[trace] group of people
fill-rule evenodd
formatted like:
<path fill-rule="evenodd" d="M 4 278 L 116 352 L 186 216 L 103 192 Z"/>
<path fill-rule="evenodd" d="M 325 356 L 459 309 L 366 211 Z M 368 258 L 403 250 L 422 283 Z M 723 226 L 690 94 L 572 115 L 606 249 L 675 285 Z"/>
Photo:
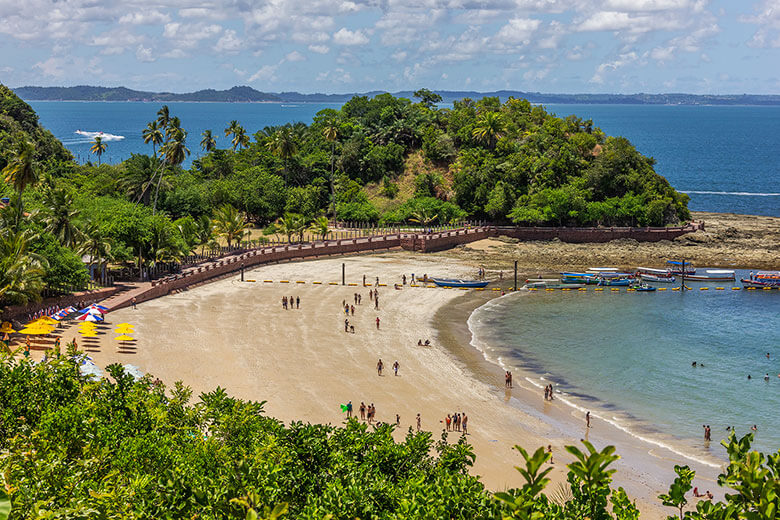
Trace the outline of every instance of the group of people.
<path fill-rule="evenodd" d="M 291 309 L 300 309 L 300 297 L 296 297 L 290 296 L 288 300 L 288 296 L 282 296 L 282 308 L 286 310 Z"/>
<path fill-rule="evenodd" d="M 423 343 L 423 340 L 419 338 L 417 346 L 430 346 L 430 344 L 431 344 L 429 339 L 426 339 Z"/>
<path fill-rule="evenodd" d="M 505 387 L 508 388 L 513 388 L 513 381 L 512 374 L 510 371 L 506 371 L 505 374 Z"/>
<path fill-rule="evenodd" d="M 370 300 L 374 301 L 375 305 L 375 310 L 379 310 L 379 300 L 378 289 L 373 289 L 375 290 L 369 290 L 369 296 Z"/>
<path fill-rule="evenodd" d="M 454 412 L 456 413 L 446 415 L 445 421 L 446 431 L 454 431 L 463 432 L 464 434 L 468 434 L 468 417 L 465 412 L 461 413 Z"/>
<path fill-rule="evenodd" d="M 376 367 L 378 376 L 382 376 L 384 368 L 384 364 L 381 358 L 380 358 L 377 363 Z M 400 363 L 396 360 L 393 364 L 392 366 L 394 373 L 395 376 L 398 376 L 398 372 L 400 368 Z"/>
<path fill-rule="evenodd" d="M 552 383 L 551 383 L 545 386 L 544 400 L 554 400 L 554 392 Z"/>

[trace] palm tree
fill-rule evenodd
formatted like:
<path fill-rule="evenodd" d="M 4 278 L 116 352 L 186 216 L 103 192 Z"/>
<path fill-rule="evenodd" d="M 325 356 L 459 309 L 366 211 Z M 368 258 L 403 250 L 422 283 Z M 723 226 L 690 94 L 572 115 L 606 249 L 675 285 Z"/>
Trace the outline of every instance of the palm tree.
<path fill-rule="evenodd" d="M 227 128 L 225 128 L 224 133 L 225 137 L 228 137 L 235 134 L 237 130 L 240 126 L 237 120 L 232 120 Z"/>
<path fill-rule="evenodd" d="M 157 113 L 157 122 L 159 128 L 167 128 L 168 124 L 170 120 L 170 113 L 168 105 L 163 105 Z"/>
<path fill-rule="evenodd" d="M 151 188 L 154 182 L 161 166 L 161 161 L 155 156 L 150 157 L 146 155 L 135 154 L 129 159 L 125 160 L 122 164 L 122 170 L 119 174 L 119 184 L 125 191 L 130 199 L 136 203 L 141 202 L 145 205 L 150 205 Z"/>
<path fill-rule="evenodd" d="M 180 243 L 173 232 L 173 228 L 164 220 L 154 220 L 152 223 L 150 236 L 146 253 L 149 267 L 153 267 L 160 262 L 176 262 L 180 260 L 183 255 Z"/>
<path fill-rule="evenodd" d="M 0 307 L 9 304 L 25 304 L 31 301 L 40 301 L 40 293 L 44 286 L 45 260 L 34 254 L 28 252 L 28 246 L 33 237 L 29 232 L 8 232 L 0 233 Z"/>
<path fill-rule="evenodd" d="M 496 112 L 486 112 L 477 119 L 477 124 L 472 133 L 474 138 L 487 144 L 490 149 L 494 148 L 498 139 L 502 137 L 502 133 L 504 129 L 504 124 L 500 113 Z"/>
<path fill-rule="evenodd" d="M 63 188 L 55 188 L 46 191 L 44 198 L 45 207 L 44 222 L 47 224 L 45 230 L 55 236 L 64 247 L 73 248 L 82 241 L 83 235 L 76 224 L 79 215 L 79 211 L 73 207 L 73 196 Z"/>
<path fill-rule="evenodd" d="M 178 118 L 173 117 L 170 122 L 172 126 L 168 126 L 167 133 L 168 138 L 161 151 L 163 158 L 163 165 L 172 168 L 179 166 L 183 163 L 190 151 L 185 145 L 187 133 L 178 126 Z M 153 212 L 156 212 L 156 207 L 159 191 L 165 169 L 164 166 L 160 171 L 155 192 L 153 207 Z"/>
<path fill-rule="evenodd" d="M 326 238 L 331 232 L 329 228 L 329 222 L 326 216 L 320 216 L 315 219 L 310 226 L 309 229 L 322 239 L 320 240 L 325 240 Z"/>
<path fill-rule="evenodd" d="M 438 219 L 438 214 L 431 213 L 433 212 L 427 208 L 421 208 L 411 213 L 409 221 L 421 224 L 425 228 Z"/>
<path fill-rule="evenodd" d="M 205 130 L 202 134 L 202 139 L 200 143 L 201 148 L 208 153 L 216 149 L 216 141 L 212 134 L 212 130 Z"/>
<path fill-rule="evenodd" d="M 248 136 L 244 128 L 240 126 L 235 129 L 233 140 L 231 141 L 233 148 L 234 153 L 237 147 L 240 149 L 249 145 L 250 141 Z"/>
<path fill-rule="evenodd" d="M 244 232 L 249 226 L 244 217 L 235 207 L 225 204 L 217 209 L 214 214 L 212 219 L 213 225 L 213 229 L 216 235 L 225 237 L 228 247 L 231 247 L 233 241 L 239 240 L 244 236 Z"/>
<path fill-rule="evenodd" d="M 112 250 L 112 243 L 108 236 L 104 234 L 99 225 L 91 222 L 87 224 L 83 231 L 84 239 L 81 245 L 80 254 L 89 256 L 89 265 L 92 266 L 96 261 L 96 268 L 97 272 L 101 273 L 101 278 L 104 271 L 103 259 L 106 263 L 112 259 L 111 248 Z M 93 280 L 96 278 L 94 269 L 91 269 Z"/>
<path fill-rule="evenodd" d="M 142 134 L 144 143 L 147 144 L 151 143 L 153 147 L 153 155 L 156 156 L 156 146 L 163 143 L 163 134 L 156 120 L 148 123 L 146 128 L 143 130 Z"/>
<path fill-rule="evenodd" d="M 282 217 L 278 219 L 277 226 L 280 232 L 286 235 L 288 239 L 288 243 L 292 242 L 291 237 L 294 235 L 299 235 L 301 243 L 303 240 L 303 234 L 307 228 L 305 219 L 302 215 L 288 212 Z"/>
<path fill-rule="evenodd" d="M 102 137 L 96 136 L 93 141 L 90 149 L 90 153 L 96 154 L 98 158 L 99 164 L 101 164 L 101 160 L 102 154 L 106 151 L 107 145 L 102 141 Z"/>
<path fill-rule="evenodd" d="M 335 150 L 336 141 L 338 138 L 338 127 L 334 120 L 329 120 L 323 130 L 323 135 L 325 139 L 331 143 L 331 174 L 329 180 L 331 195 L 331 214 L 335 216 L 335 193 L 334 182 Z"/>
<path fill-rule="evenodd" d="M 15 219 L 15 229 L 18 229 L 23 213 L 22 194 L 25 188 L 38 182 L 39 176 L 38 164 L 35 158 L 35 146 L 22 134 L 18 134 L 16 140 L 13 152 L 4 169 L 0 173 L 5 176 L 5 181 L 12 184 L 18 195 L 17 202 L 17 213 Z"/>
<path fill-rule="evenodd" d="M 202 215 L 197 219 L 195 221 L 195 228 L 194 232 L 197 243 L 201 246 L 201 256 L 205 253 L 205 246 L 213 241 L 213 224 L 207 215 Z"/>
<path fill-rule="evenodd" d="M 284 173 L 285 183 L 288 183 L 288 161 L 294 156 L 297 151 L 297 144 L 295 140 L 295 132 L 291 126 L 288 124 L 277 129 L 271 137 L 267 144 L 268 149 L 273 153 L 282 159 L 284 166 Z"/>
<path fill-rule="evenodd" d="M 181 131 L 181 120 L 177 117 L 170 117 L 168 124 L 165 128 L 165 132 L 166 142 L 170 140 L 173 135 L 179 131 Z"/>

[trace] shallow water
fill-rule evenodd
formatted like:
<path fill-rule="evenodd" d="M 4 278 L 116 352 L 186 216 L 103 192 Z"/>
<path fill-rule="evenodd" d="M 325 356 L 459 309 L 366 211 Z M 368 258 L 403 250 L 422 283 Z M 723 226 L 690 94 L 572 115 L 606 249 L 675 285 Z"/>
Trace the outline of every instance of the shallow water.
<path fill-rule="evenodd" d="M 476 345 L 488 360 L 528 373 L 530 382 L 543 385 L 550 380 L 567 400 L 637 435 L 654 440 L 696 457 L 704 453 L 723 458 L 724 452 L 717 442 L 726 436 L 726 426 L 733 426 L 742 435 L 757 423 L 756 448 L 774 451 L 780 449 L 780 417 L 775 413 L 780 405 L 780 291 L 731 291 L 731 284 L 719 283 L 705 291 L 677 292 L 635 293 L 606 291 L 522 292 L 493 301 L 477 309 L 468 320 Z M 703 441 L 702 424 L 711 425 L 713 442 L 707 447 Z M 725 291 L 714 291 L 715 286 L 726 286 Z M 701 366 L 691 367 L 693 360 Z"/>

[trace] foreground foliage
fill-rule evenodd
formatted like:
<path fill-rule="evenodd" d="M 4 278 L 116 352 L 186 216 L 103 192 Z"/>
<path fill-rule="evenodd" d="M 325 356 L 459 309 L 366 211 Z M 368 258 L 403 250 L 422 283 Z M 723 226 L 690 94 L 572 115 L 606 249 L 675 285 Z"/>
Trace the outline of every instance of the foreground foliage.
<path fill-rule="evenodd" d="M 520 447 L 522 487 L 493 495 L 468 471 L 476 458 L 464 437 L 450 444 L 445 433 L 435 442 L 430 433 L 409 431 L 401 443 L 392 439 L 393 426 L 384 423 L 371 427 L 351 419 L 340 426 L 293 423 L 287 426 L 263 414 L 263 403 L 230 398 L 221 388 L 200 395 L 196 404 L 189 404 L 192 392 L 180 383 L 168 389 L 149 376 L 136 380 L 119 365 L 107 366 L 110 378 L 93 380 L 78 373 L 82 357 L 69 344 L 67 355 L 36 364 L 2 355 L 0 369 L 0 520 L 11 510 L 12 518 L 86 519 L 179 518 L 429 519 L 636 520 L 640 514 L 622 488 L 611 488 L 615 447 L 598 450 L 586 441 L 583 448 L 567 447 L 574 460 L 568 467 L 568 483 L 553 494 L 545 494 L 550 455 L 541 448 L 532 454 Z M 751 434 L 738 441 L 733 435 L 726 444 L 731 461 L 718 483 L 735 491 L 724 502 L 700 501 L 694 510 L 686 503 L 694 472 L 677 466 L 678 478 L 660 499 L 686 520 L 775 519 L 780 455 L 766 456 L 750 450 Z"/>

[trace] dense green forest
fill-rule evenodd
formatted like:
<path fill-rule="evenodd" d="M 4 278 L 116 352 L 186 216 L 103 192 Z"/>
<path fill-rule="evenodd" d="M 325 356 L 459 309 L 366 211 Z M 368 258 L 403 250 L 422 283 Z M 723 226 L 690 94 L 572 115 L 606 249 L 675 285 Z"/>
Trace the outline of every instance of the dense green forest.
<path fill-rule="evenodd" d="M 451 224 L 467 218 L 528 225 L 666 225 L 688 220 L 687 195 L 676 192 L 665 179 L 654 172 L 652 159 L 643 156 L 624 138 L 607 136 L 589 120 L 558 118 L 524 100 L 512 99 L 502 104 L 498 98 L 456 101 L 451 109 L 437 108 L 440 96 L 425 89 L 415 92 L 415 101 L 386 94 L 352 98 L 339 109 L 321 110 L 311 123 L 262 128 L 251 135 L 237 121 L 225 122 L 225 127 L 190 136 L 183 121 L 163 105 L 155 121 L 138 130 L 149 147 L 149 155 L 134 155 L 118 165 L 102 164 L 101 157 L 109 144 L 97 137 L 91 148 L 96 162 L 78 165 L 61 144 L 39 125 L 34 111 L 5 86 L 0 92 L 0 169 L 5 182 L 0 185 L 0 195 L 10 199 L 0 212 L 0 249 L 9 252 L 0 259 L 0 306 L 35 299 L 43 288 L 82 286 L 105 271 L 107 263 L 152 267 L 217 244 L 231 245 L 247 239 L 248 227 L 256 227 L 255 244 L 271 233 L 302 239 L 307 228 L 320 237 L 329 234 L 327 217 L 385 225 Z M 219 132 L 231 138 L 231 148 L 216 149 L 214 134 Z M 181 167 L 195 148 L 203 151 L 188 169 Z M 88 259 L 89 275 L 79 258 Z"/>
<path fill-rule="evenodd" d="M 395 426 L 381 423 L 370 426 L 352 419 L 336 426 L 294 422 L 288 425 L 263 414 L 263 402 L 248 402 L 230 397 L 220 388 L 201 394 L 193 405 L 191 391 L 179 382 L 169 389 L 149 375 L 137 380 L 119 365 L 107 366 L 110 378 L 98 379 L 78 373 L 83 357 L 70 344 L 67 353 L 36 364 L 0 352 L 0 520 L 12 519 L 276 519 L 281 518 L 350 520 L 357 519 L 408 519 L 637 520 L 639 513 L 622 488 L 612 489 L 613 463 L 618 457 L 611 446 L 599 450 L 585 440 L 581 447 L 567 446 L 573 462 L 568 465 L 568 483 L 549 490 L 550 454 L 541 448 L 531 453 L 517 446 L 523 460 L 518 468 L 525 482 L 521 488 L 493 494 L 468 472 L 476 457 L 465 436 L 455 439 L 409 430 L 401 443 L 392 439 Z M 678 476 L 659 500 L 677 518 L 688 520 L 768 520 L 776 518 L 780 487 L 780 454 L 767 457 L 750 449 L 752 433 L 739 440 L 732 434 L 726 445 L 731 459 L 717 483 L 731 490 L 724 503 L 704 499 L 688 505 L 694 472 L 683 466 L 674 467 Z"/>

